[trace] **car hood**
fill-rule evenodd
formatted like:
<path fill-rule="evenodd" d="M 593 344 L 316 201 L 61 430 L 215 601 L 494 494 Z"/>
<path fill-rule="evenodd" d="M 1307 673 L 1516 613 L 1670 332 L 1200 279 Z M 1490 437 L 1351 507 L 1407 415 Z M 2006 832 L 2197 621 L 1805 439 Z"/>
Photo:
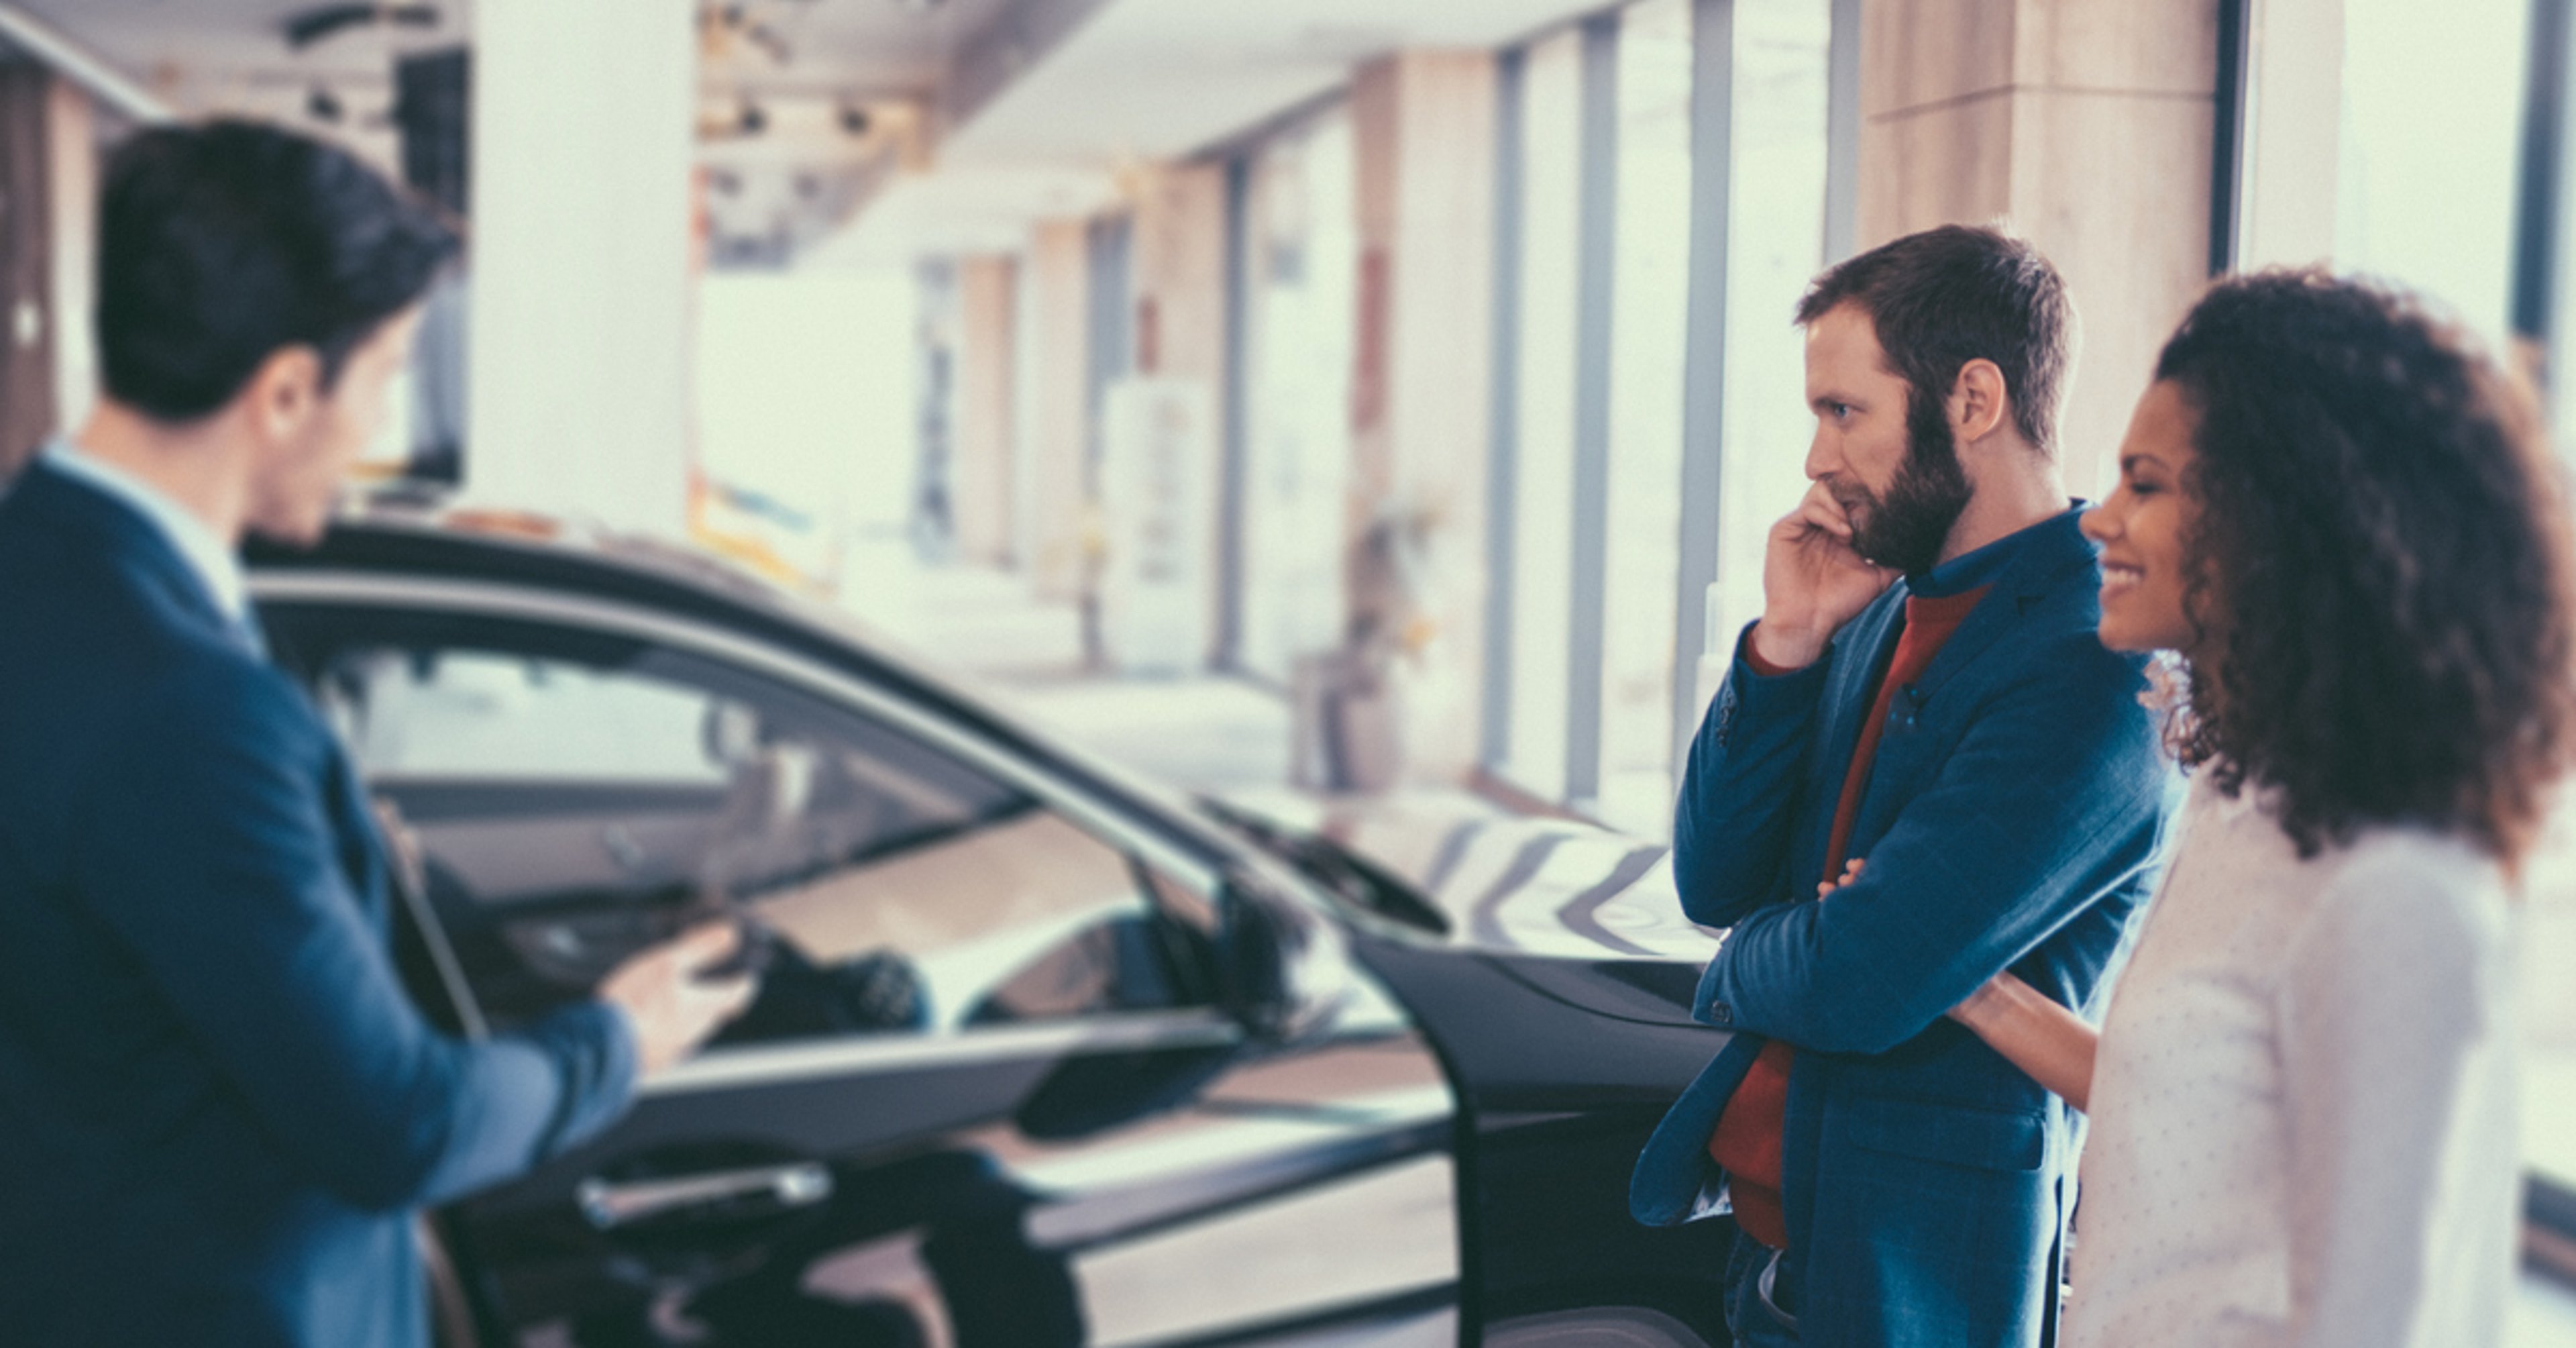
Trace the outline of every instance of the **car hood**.
<path fill-rule="evenodd" d="M 1288 830 L 1321 836 L 1408 884 L 1448 921 L 1448 944 L 1499 954 L 1590 960 L 1649 960 L 1704 965 L 1720 943 L 1720 932 L 1689 922 L 1682 914 L 1671 872 L 1668 846 L 1578 821 L 1506 815 L 1478 798 L 1454 792 L 1409 793 L 1376 797 L 1332 797 L 1285 788 L 1260 788 L 1225 792 L 1222 803 Z"/>

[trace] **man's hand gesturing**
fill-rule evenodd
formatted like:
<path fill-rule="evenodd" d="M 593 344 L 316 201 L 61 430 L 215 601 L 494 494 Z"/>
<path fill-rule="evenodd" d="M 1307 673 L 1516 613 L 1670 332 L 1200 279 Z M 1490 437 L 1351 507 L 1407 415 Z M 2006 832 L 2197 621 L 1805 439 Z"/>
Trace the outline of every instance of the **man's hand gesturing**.
<path fill-rule="evenodd" d="M 633 956 L 606 977 L 597 995 L 626 1012 L 635 1033 L 641 1073 L 648 1076 L 680 1061 L 715 1030 L 742 1011 L 758 988 L 756 979 L 743 974 L 710 977 L 708 971 L 732 955 L 743 936 L 733 924 L 712 921 Z"/>
<path fill-rule="evenodd" d="M 1756 653 L 1773 666 L 1801 668 L 1818 658 L 1836 631 L 1875 599 L 1895 579 L 1895 571 L 1865 561 L 1852 547 L 1852 524 L 1823 482 L 1812 483 L 1798 507 L 1773 526 L 1768 537 L 1764 574 L 1765 612 L 1751 635 Z"/>

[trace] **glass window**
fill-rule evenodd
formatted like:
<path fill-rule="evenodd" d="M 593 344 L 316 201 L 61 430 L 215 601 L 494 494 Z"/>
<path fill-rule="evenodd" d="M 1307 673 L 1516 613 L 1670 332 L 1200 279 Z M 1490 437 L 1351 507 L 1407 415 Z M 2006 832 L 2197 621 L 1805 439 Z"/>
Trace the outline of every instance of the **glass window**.
<path fill-rule="evenodd" d="M 1502 524 L 1514 533 L 1509 735 L 1501 771 L 1513 782 L 1549 800 L 1563 799 L 1567 778 L 1573 481 L 1581 140 L 1582 36 L 1568 28 L 1528 48 L 1523 85 L 1520 304 L 1515 518 Z"/>
<path fill-rule="evenodd" d="M 1719 570 L 1710 595 L 1696 706 L 1713 694 L 1742 627 L 1760 616 L 1762 564 L 1768 529 L 1807 489 L 1803 460 L 1815 426 L 1805 404 L 1803 342 L 1793 323 L 1795 304 L 1823 264 L 1829 6 L 1822 0 L 1744 0 L 1735 7 L 1733 190 L 1730 196 Z"/>
<path fill-rule="evenodd" d="M 1617 223 L 1613 308 L 1609 510 L 1599 811 L 1605 823 L 1656 835 L 1669 828 L 1673 786 L 1672 679 L 1682 503 L 1677 489 L 1681 472 L 1692 176 L 1691 153 L 1692 27 L 1689 0 L 1643 0 L 1622 12 L 1618 46 Z"/>
<path fill-rule="evenodd" d="M 422 842 L 430 897 L 485 1014 L 507 1024 L 583 994 L 632 951 L 712 915 L 745 914 L 768 933 L 771 955 L 760 1001 L 724 1035 L 734 1043 L 873 1031 L 936 1029 L 1205 1002 L 1203 929 L 1177 922 L 1147 887 L 1171 884 L 1016 788 L 869 717 L 758 675 L 648 643 L 509 621 L 301 610 L 272 619 L 377 794 L 395 804 Z"/>
<path fill-rule="evenodd" d="M 2541 975 L 2540 971 L 2567 969 L 2576 958 L 2576 809 L 2562 805 L 2536 853 L 2526 883 L 2527 902 L 2521 928 L 2528 1039 L 2524 1063 L 2526 1164 L 2564 1190 L 2576 1194 L 2576 1131 L 2568 1122 L 2576 1119 L 2576 979 Z"/>
<path fill-rule="evenodd" d="M 2399 0 L 2348 0 L 2343 15 L 2345 41 L 2337 183 L 2336 262 L 2342 267 L 2376 273 L 2420 290 L 2451 308 L 2497 351 L 2505 351 L 2512 299 L 2514 239 L 2531 6 L 2516 0 L 2466 0 L 2432 7 Z M 2561 1188 L 2576 1190 L 2576 1133 L 2565 1125 L 2576 1105 L 2576 997 L 2543 979 L 2530 999 L 2525 1074 L 2527 1164 Z M 2557 967 L 2576 947 L 2576 821 L 2562 815 L 2532 868 L 2525 938 L 2533 969 Z M 2562 434 L 2576 408 L 2562 370 L 2552 395 Z"/>
<path fill-rule="evenodd" d="M 1247 668 L 1284 683 L 1297 656 L 1338 648 L 1343 636 L 1342 511 L 1350 448 L 1349 411 L 1357 280 L 1354 152 L 1347 112 L 1338 108 L 1265 144 L 1256 161 L 1244 245 L 1248 303 L 1246 508 L 1244 512 L 1241 659 Z"/>
<path fill-rule="evenodd" d="M 726 780 L 701 739 L 708 708 L 705 696 L 667 685 L 624 679 L 586 667 L 470 650 L 431 653 L 419 668 L 401 666 L 395 652 L 381 652 L 374 663 L 352 661 L 335 672 L 354 695 L 333 704 L 347 713 L 364 706 L 369 714 L 347 720 L 352 754 L 381 780 L 412 780 L 469 775 L 492 781 L 558 780 L 647 782 L 713 788 Z"/>
<path fill-rule="evenodd" d="M 2344 9 L 2345 59 L 2337 187 L 2336 260 L 2342 266 L 2381 274 L 2428 292 L 2451 306 L 2499 350 L 2508 328 L 2517 172 L 2526 70 L 2526 0 L 2462 0 L 2430 6 L 2411 0 L 2349 0 Z"/>

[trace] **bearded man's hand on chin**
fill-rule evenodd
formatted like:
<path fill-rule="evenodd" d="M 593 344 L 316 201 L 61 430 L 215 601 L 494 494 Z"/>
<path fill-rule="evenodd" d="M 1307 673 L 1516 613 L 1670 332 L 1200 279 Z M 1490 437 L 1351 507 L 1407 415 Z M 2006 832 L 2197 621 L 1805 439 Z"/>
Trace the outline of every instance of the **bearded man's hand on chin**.
<path fill-rule="evenodd" d="M 1853 547 L 1854 524 L 1823 481 L 1812 483 L 1797 508 L 1777 522 L 1768 533 L 1764 573 L 1765 610 L 1751 637 L 1755 654 L 1773 666 L 1795 669 L 1809 664 L 1819 657 L 1834 634 L 1888 587 L 1898 573 L 1865 560 Z"/>

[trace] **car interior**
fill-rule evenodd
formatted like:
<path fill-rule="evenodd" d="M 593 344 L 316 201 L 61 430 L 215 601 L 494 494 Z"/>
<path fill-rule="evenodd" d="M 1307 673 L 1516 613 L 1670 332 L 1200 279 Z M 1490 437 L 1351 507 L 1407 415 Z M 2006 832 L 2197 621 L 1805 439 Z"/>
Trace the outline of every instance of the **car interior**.
<path fill-rule="evenodd" d="M 743 1045 L 838 1034 L 935 1031 L 1212 1002 L 1207 933 L 1167 899 L 1176 885 L 1031 797 L 903 733 L 753 676 L 639 644 L 460 640 L 454 632 L 339 633 L 326 642 L 296 631 L 294 657 L 376 793 L 418 838 L 425 895 L 481 1016 L 505 1028 L 586 994 L 623 959 L 698 922 L 736 920 L 764 980 L 759 1000 L 718 1041 Z"/>

